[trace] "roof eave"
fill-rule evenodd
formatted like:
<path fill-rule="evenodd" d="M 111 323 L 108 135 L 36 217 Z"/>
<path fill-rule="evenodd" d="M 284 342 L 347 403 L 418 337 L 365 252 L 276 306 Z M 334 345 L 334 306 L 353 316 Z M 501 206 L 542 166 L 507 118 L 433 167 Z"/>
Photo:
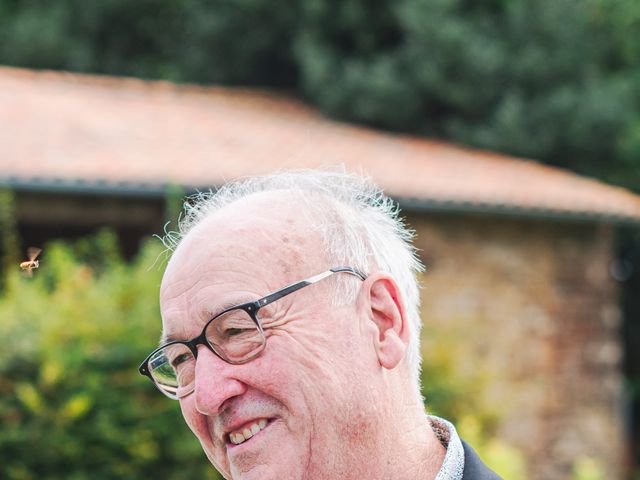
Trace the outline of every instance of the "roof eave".
<path fill-rule="evenodd" d="M 595 223 L 604 223 L 622 226 L 640 226 L 640 217 L 625 216 L 611 213 L 599 212 L 551 209 L 532 206 L 523 207 L 516 205 L 499 204 L 463 201 L 445 201 L 437 199 L 423 199 L 394 196 L 400 206 L 405 212 L 422 213 L 447 213 L 466 214 L 487 215 L 516 218 L 528 218 L 534 220 L 548 220 L 570 222 Z"/>
<path fill-rule="evenodd" d="M 640 226 L 640 217 L 626 216 L 608 213 L 583 211 L 572 211 L 510 205 L 465 201 L 448 201 L 437 199 L 406 197 L 390 194 L 396 199 L 403 210 L 408 213 L 443 213 L 488 215 L 515 218 L 593 223 L 605 223 L 623 226 Z M 217 188 L 217 185 L 205 186 L 183 185 L 164 182 L 138 182 L 124 181 L 118 182 L 75 180 L 56 178 L 41 178 L 35 177 L 27 179 L 15 177 L 0 178 L 0 188 L 8 188 L 20 192 L 29 192 L 80 195 L 110 195 L 128 197 L 162 198 L 166 196 L 169 188 L 173 185 L 184 190 L 185 195 Z"/>
<path fill-rule="evenodd" d="M 404 212 L 411 213 L 442 213 L 486 215 L 515 218 L 525 218 L 533 220 L 547 220 L 569 222 L 594 223 L 605 223 L 620 226 L 640 226 L 640 217 L 634 217 L 602 212 L 560 210 L 529 206 L 525 207 L 514 205 L 459 201 L 445 201 L 437 199 L 420 199 L 394 196 Z"/>
<path fill-rule="evenodd" d="M 56 178 L 35 178 L 26 179 L 13 177 L 0 178 L 0 188 L 7 188 L 19 192 L 28 192 L 79 195 L 110 195 L 134 197 L 143 197 L 160 198 L 166 195 L 168 183 L 163 183 L 122 181 L 118 182 L 75 180 Z"/>

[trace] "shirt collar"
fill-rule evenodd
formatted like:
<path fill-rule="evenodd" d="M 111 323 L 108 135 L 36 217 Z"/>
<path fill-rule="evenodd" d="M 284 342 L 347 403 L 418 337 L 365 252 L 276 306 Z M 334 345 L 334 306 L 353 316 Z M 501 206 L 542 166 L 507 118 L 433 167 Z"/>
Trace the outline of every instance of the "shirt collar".
<path fill-rule="evenodd" d="M 446 449 L 445 457 L 441 467 L 434 480 L 462 480 L 465 458 L 462 443 L 453 424 L 441 418 L 434 416 L 428 416 L 429 423 L 434 432 L 441 443 Z"/>

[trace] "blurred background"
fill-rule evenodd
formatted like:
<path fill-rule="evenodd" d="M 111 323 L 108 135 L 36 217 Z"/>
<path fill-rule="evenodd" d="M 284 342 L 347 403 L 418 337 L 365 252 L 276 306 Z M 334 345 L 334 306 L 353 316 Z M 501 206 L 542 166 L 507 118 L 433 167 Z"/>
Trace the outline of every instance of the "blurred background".
<path fill-rule="evenodd" d="M 423 390 L 428 411 L 451 419 L 488 464 L 507 479 L 640 479 L 640 3 L 635 0 L 285 0 L 276 4 L 262 0 L 57 0 L 0 0 L 0 339 L 0 477 L 10 479 L 166 479 L 217 478 L 180 415 L 177 403 L 163 398 L 136 368 L 159 339 L 158 287 L 168 254 L 156 236 L 175 228 L 184 195 L 248 175 L 281 169 L 339 165 L 370 176 L 397 200 L 414 229 L 423 262 Z M 18 266 L 31 246 L 43 247 L 40 267 L 26 278 Z"/>

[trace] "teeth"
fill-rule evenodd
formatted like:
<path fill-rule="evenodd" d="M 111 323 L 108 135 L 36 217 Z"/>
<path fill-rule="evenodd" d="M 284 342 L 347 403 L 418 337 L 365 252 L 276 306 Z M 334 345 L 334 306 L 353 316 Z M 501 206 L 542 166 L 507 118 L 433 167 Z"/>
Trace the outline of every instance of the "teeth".
<path fill-rule="evenodd" d="M 229 434 L 229 439 L 232 444 L 238 445 L 244 442 L 249 439 L 267 426 L 267 419 L 260 419 L 259 421 L 255 422 L 241 430 L 236 431 Z"/>

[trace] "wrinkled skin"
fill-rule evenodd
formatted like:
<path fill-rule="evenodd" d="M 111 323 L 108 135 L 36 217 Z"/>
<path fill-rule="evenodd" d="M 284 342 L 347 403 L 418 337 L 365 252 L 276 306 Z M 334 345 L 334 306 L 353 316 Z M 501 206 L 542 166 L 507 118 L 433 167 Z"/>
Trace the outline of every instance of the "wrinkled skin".
<path fill-rule="evenodd" d="M 195 391 L 179 401 L 183 415 L 210 460 L 227 479 L 262 479 L 387 478 L 396 458 L 409 458 L 398 437 L 404 436 L 421 458 L 435 461 L 433 436 L 424 431 L 416 409 L 417 422 L 406 414 L 398 421 L 391 420 L 403 408 L 412 413 L 414 407 L 402 391 L 409 391 L 403 358 L 407 340 L 402 321 L 403 307 L 394 283 L 382 273 L 373 273 L 364 283 L 353 276 L 352 281 L 361 284 L 356 301 L 334 308 L 330 299 L 332 279 L 326 279 L 279 300 L 265 309 L 263 322 L 268 345 L 258 358 L 240 366 L 227 364 L 201 344 L 198 348 Z M 177 248 L 164 275 L 160 298 L 165 334 L 187 339 L 197 336 L 206 322 L 224 306 L 257 299 L 286 285 L 335 267 L 322 253 L 320 241 L 296 210 L 294 203 L 275 194 L 256 194 L 220 210 L 195 227 Z M 260 418 L 269 419 L 268 427 L 240 446 L 228 443 L 228 430 Z M 407 466 L 407 473 L 428 472 L 424 465 Z M 384 457 L 397 452 L 398 457 Z"/>

